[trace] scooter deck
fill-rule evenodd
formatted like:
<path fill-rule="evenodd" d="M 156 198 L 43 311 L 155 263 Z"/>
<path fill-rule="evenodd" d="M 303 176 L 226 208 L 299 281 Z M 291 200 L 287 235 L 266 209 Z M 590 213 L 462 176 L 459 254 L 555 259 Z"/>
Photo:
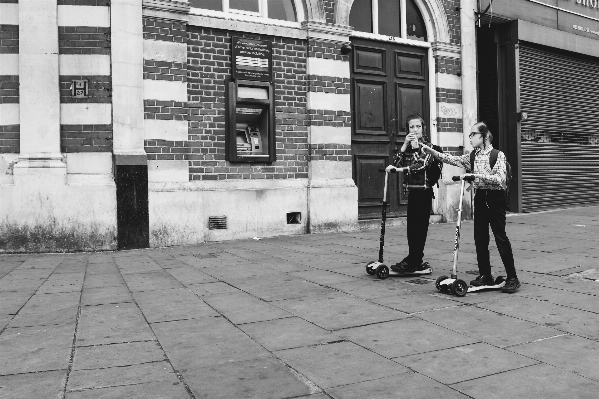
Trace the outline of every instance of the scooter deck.
<path fill-rule="evenodd" d="M 469 294 L 470 292 L 474 292 L 488 290 L 495 290 L 500 289 L 505 286 L 505 281 L 504 281 L 499 284 L 482 286 L 469 286 L 468 290 Z"/>
<path fill-rule="evenodd" d="M 432 268 L 428 268 L 428 269 L 413 272 L 409 273 L 404 273 L 395 271 L 392 269 L 390 269 L 389 276 L 411 277 L 415 277 L 424 275 L 428 275 L 432 274 Z"/>

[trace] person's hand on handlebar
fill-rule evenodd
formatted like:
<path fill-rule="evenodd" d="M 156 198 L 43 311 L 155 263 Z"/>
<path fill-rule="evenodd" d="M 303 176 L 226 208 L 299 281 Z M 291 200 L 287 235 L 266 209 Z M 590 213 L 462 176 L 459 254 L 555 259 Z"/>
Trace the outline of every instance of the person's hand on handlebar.
<path fill-rule="evenodd" d="M 460 176 L 462 180 L 469 178 L 474 179 L 480 176 L 481 175 L 469 173 L 465 173 L 467 174 L 463 174 Z"/>
<path fill-rule="evenodd" d="M 392 165 L 390 165 L 385 168 L 386 172 L 395 172 L 402 173 L 406 171 L 404 170 L 408 168 L 398 168 Z"/>
<path fill-rule="evenodd" d="M 430 147 L 425 144 L 421 144 L 422 151 L 429 154 L 435 155 L 436 151 Z"/>

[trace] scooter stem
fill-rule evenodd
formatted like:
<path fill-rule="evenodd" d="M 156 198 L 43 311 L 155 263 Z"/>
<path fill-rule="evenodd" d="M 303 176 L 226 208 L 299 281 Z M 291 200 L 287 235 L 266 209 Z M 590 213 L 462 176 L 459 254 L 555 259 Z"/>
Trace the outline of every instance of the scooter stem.
<path fill-rule="evenodd" d="M 463 199 L 465 184 L 465 180 L 461 178 L 461 187 L 459 205 L 457 220 L 455 237 L 454 254 L 452 273 L 452 278 L 457 278 L 457 266 L 459 249 L 459 245 L 461 224 L 462 209 L 463 203 Z"/>

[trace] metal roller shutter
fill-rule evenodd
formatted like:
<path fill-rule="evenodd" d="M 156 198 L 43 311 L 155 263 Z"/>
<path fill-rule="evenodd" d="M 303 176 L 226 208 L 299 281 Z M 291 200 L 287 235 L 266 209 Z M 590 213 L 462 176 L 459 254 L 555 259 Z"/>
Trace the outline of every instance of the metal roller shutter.
<path fill-rule="evenodd" d="M 521 44 L 519 56 L 520 74 L 520 98 L 521 110 L 528 112 L 529 119 L 521 123 L 522 202 L 524 212 L 551 208 L 591 204 L 599 204 L 599 60 L 556 53 L 527 44 Z"/>

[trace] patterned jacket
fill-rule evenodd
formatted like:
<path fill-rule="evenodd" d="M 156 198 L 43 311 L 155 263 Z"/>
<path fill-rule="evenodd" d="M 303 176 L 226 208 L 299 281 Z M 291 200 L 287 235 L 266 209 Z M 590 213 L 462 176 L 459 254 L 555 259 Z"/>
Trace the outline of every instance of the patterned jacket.
<path fill-rule="evenodd" d="M 425 154 L 421 151 L 421 147 L 413 149 L 409 143 L 405 153 L 397 150 L 394 157 L 393 166 L 398 167 L 408 167 L 409 169 L 404 179 L 404 188 L 411 189 L 428 189 L 432 187 L 430 180 L 430 176 L 427 176 L 433 167 L 438 167 L 434 158 L 429 154 Z M 443 152 L 440 147 L 429 143 L 424 143 L 428 146 L 441 153 Z"/>

